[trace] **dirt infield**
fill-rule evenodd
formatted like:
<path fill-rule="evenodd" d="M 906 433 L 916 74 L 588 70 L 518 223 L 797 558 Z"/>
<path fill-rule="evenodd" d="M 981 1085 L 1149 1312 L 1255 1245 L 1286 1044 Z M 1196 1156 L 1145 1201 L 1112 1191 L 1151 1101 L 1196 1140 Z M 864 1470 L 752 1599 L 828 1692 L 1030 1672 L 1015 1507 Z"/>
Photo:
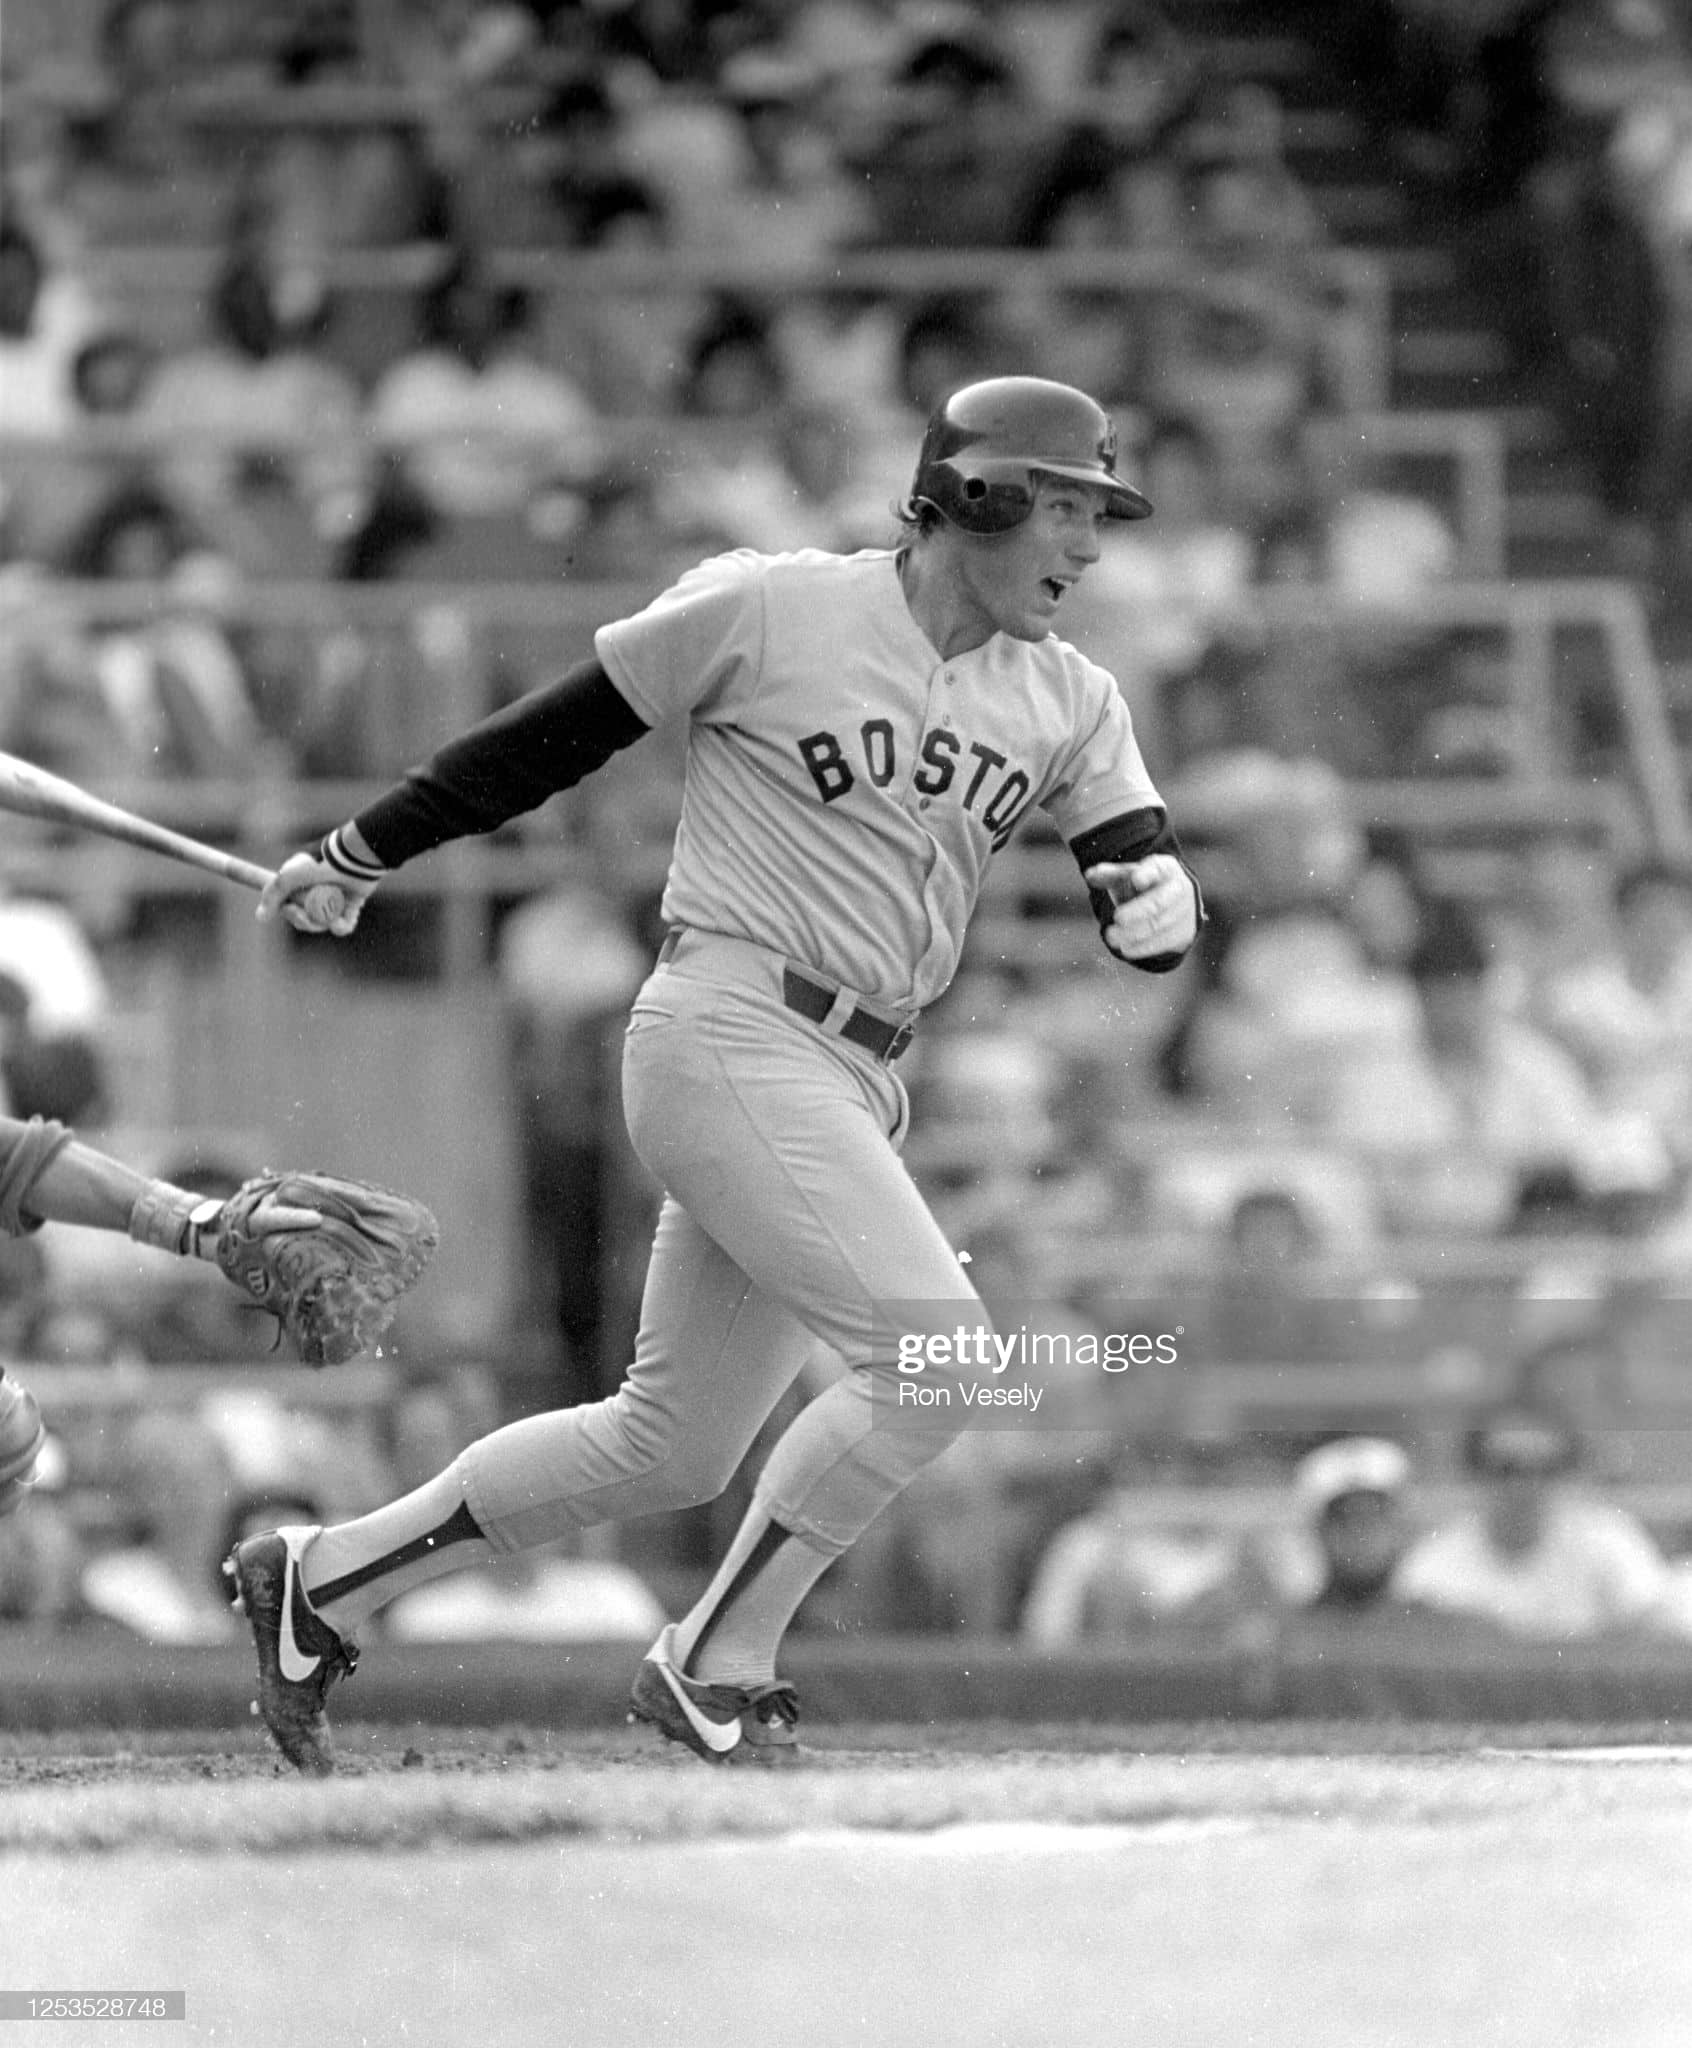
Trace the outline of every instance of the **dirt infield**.
<path fill-rule="evenodd" d="M 52 2041 L 188 2040 L 257 2048 L 401 2042 L 432 2048 L 750 2048 L 761 2042 L 804 2048 L 1094 2048 L 1682 2048 L 1692 2004 L 1692 1761 L 1680 1730 L 1428 1729 L 1182 1730 L 840 1729 L 806 1771 L 711 1771 L 632 1732 L 591 1738 L 536 1731 L 404 1731 L 347 1726 L 344 1774 L 324 1784 L 281 1777 L 258 1749 L 184 1735 L 7 1743 L 0 1762 L 1 1989 L 182 1989 L 188 2018 L 156 2024 L 54 2022 Z"/>

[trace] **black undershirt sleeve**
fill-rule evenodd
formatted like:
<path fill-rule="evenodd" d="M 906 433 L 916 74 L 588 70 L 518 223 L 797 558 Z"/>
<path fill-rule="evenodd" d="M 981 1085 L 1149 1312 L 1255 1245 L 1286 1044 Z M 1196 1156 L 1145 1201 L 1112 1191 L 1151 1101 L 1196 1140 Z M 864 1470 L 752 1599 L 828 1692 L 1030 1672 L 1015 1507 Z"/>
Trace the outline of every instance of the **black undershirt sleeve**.
<path fill-rule="evenodd" d="M 1205 914 L 1201 888 L 1187 863 L 1166 811 L 1160 806 L 1151 806 L 1120 814 L 1071 840 L 1071 850 L 1083 872 L 1099 862 L 1128 863 L 1159 853 L 1173 854 L 1191 880 L 1198 906 L 1199 923 L 1203 923 Z M 1112 921 L 1115 905 L 1107 891 L 1089 887 L 1089 898 L 1102 935 Z M 1151 973 L 1165 973 L 1177 966 L 1185 956 L 1185 949 L 1127 962 Z"/>
<path fill-rule="evenodd" d="M 649 730 L 595 658 L 589 657 L 554 682 L 529 693 L 452 740 L 356 816 L 354 823 L 374 854 L 390 868 L 450 840 L 491 831 L 577 783 Z"/>

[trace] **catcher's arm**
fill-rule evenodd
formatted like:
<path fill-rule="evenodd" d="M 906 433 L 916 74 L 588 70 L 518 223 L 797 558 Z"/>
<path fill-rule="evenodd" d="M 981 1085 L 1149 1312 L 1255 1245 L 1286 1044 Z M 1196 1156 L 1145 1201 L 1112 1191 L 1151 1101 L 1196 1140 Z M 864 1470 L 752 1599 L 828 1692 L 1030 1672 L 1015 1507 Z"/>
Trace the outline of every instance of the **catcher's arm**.
<path fill-rule="evenodd" d="M 63 1123 L 37 1117 L 27 1122 L 0 1115 L 0 1233 L 22 1235 L 50 1222 L 126 1233 L 141 1243 L 180 1255 L 215 1260 L 219 1221 L 225 1204 L 146 1175 L 77 1138 Z M 314 1211 L 273 1209 L 265 1218 L 269 1228 L 303 1228 L 321 1220 Z"/>
<path fill-rule="evenodd" d="M 274 1314 L 305 1363 L 338 1364 L 372 1347 L 391 1322 L 400 1297 L 421 1275 L 438 1244 L 438 1224 L 426 1206 L 379 1186 L 330 1173 L 299 1171 L 257 1174 L 226 1199 L 207 1198 L 135 1170 L 74 1138 L 62 1123 L 0 1117 L 0 1229 L 16 1236 L 50 1221 L 125 1232 L 137 1242 L 162 1251 L 214 1263 L 251 1303 Z"/>

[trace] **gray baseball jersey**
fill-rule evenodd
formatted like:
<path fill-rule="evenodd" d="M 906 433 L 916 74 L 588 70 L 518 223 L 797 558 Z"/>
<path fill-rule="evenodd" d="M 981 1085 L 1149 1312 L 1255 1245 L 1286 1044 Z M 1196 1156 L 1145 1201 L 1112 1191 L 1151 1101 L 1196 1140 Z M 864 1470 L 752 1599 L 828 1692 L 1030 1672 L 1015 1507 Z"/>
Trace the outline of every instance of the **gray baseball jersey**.
<path fill-rule="evenodd" d="M 682 812 L 663 907 L 668 923 L 755 940 L 890 1008 L 921 1009 L 951 981 L 990 859 L 1032 807 L 1044 807 L 1067 840 L 1122 814 L 1161 805 L 1143 761 L 1125 701 L 1110 675 L 1056 637 L 1034 644 L 997 633 L 979 648 L 943 661 L 909 612 L 893 551 L 869 550 L 844 557 L 811 550 L 773 557 L 742 550 L 703 562 L 638 614 L 599 629 L 595 651 L 614 683 L 648 725 L 684 711 L 692 719 Z"/>

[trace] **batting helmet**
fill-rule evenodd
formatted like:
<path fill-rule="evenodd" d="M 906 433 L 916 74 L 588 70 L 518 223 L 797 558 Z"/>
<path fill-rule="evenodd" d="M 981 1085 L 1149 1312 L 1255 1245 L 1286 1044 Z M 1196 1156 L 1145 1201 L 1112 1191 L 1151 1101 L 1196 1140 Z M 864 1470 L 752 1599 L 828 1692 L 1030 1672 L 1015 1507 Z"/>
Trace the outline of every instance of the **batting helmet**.
<path fill-rule="evenodd" d="M 1130 520 L 1146 517 L 1154 510 L 1146 498 L 1115 475 L 1116 433 L 1108 414 L 1092 399 L 1074 387 L 1036 377 L 1010 376 L 979 381 L 954 393 L 933 414 L 925 432 L 911 492 L 912 505 L 931 504 L 951 523 L 972 534 L 989 535 L 1006 532 L 1026 521 L 1035 505 L 1035 474 L 1068 478 L 1106 489 L 1108 516 Z"/>

